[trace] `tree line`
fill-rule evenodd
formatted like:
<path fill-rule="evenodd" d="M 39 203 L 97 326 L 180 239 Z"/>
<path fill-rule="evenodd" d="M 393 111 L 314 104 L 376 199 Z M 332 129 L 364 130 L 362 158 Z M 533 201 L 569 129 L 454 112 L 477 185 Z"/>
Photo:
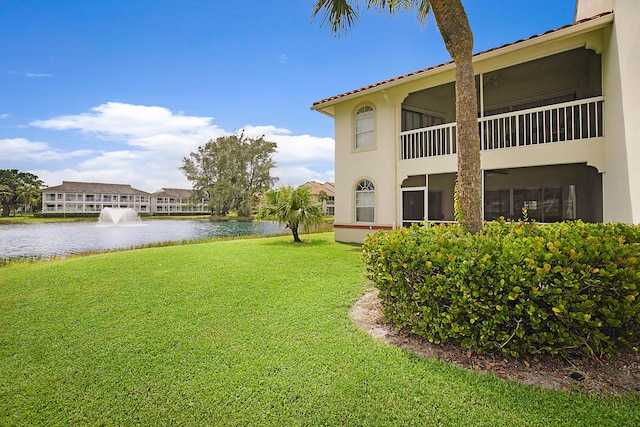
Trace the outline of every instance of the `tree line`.
<path fill-rule="evenodd" d="M 248 217 L 255 213 L 257 218 L 276 221 L 290 229 L 295 242 L 300 242 L 299 229 L 308 230 L 321 224 L 324 219 L 324 211 L 322 207 L 322 199 L 326 198 L 326 193 L 315 200 L 308 186 L 293 187 L 284 185 L 277 189 L 272 188 L 277 179 L 270 174 L 276 162 L 271 158 L 277 147 L 275 142 L 266 141 L 264 137 L 250 138 L 241 133 L 211 140 L 183 159 L 182 171 L 192 183 L 194 191 L 193 197 L 197 200 L 204 198 L 209 200 L 209 205 L 212 215 L 226 216 L 230 211 L 236 211 L 240 217 Z"/>
<path fill-rule="evenodd" d="M 211 213 L 215 216 L 226 216 L 232 211 L 237 212 L 240 217 L 250 217 L 259 201 L 262 194 L 274 185 L 277 179 L 270 174 L 275 164 L 272 156 L 276 149 L 276 143 L 265 140 L 264 137 L 250 138 L 241 133 L 210 140 L 183 159 L 182 172 L 192 184 L 194 192 L 193 196 L 195 200 L 207 199 Z"/>
<path fill-rule="evenodd" d="M 316 200 L 308 187 L 294 188 L 288 185 L 272 190 L 277 178 L 271 175 L 275 164 L 273 157 L 277 147 L 275 142 L 267 141 L 263 137 L 251 138 L 241 133 L 212 139 L 184 158 L 180 168 L 192 185 L 194 203 L 203 199 L 208 200 L 208 208 L 213 216 L 225 216 L 234 211 L 240 217 L 256 217 L 277 221 L 291 229 L 295 241 L 300 241 L 297 228 L 307 229 L 323 222 L 324 215 L 322 203 L 327 197 L 321 193 Z M 15 169 L 0 170 L 0 200 L 2 204 L 2 216 L 7 216 L 21 208 L 23 212 L 31 211 L 40 203 L 43 181 L 30 172 L 22 172 Z"/>
<path fill-rule="evenodd" d="M 16 169 L 0 169 L 0 203 L 2 207 L 2 217 L 8 217 L 13 210 L 14 214 L 20 207 L 23 212 L 33 211 L 33 207 L 40 202 L 40 189 L 44 183 L 34 174 L 27 172 L 22 172 Z"/>

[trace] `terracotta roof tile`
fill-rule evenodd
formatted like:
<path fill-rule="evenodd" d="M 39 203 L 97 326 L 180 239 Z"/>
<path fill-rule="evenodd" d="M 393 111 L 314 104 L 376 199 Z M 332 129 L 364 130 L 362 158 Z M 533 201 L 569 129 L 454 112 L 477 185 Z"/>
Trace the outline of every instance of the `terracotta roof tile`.
<path fill-rule="evenodd" d="M 63 181 L 62 185 L 45 188 L 41 191 L 46 192 L 52 192 L 56 191 L 65 192 L 91 193 L 100 194 L 138 195 L 150 195 L 150 193 L 136 189 L 127 184 L 117 184 L 99 183 L 83 182 Z"/>
<path fill-rule="evenodd" d="M 193 190 L 189 189 L 162 188 L 162 190 L 152 194 L 153 197 L 178 197 L 187 198 L 192 196 Z"/>
<path fill-rule="evenodd" d="M 311 187 L 312 191 L 310 192 L 314 195 L 319 195 L 320 191 L 324 191 L 328 196 L 334 196 L 335 190 L 334 183 L 330 182 L 326 182 L 323 184 L 316 181 L 310 181 L 301 185 L 306 185 Z"/>

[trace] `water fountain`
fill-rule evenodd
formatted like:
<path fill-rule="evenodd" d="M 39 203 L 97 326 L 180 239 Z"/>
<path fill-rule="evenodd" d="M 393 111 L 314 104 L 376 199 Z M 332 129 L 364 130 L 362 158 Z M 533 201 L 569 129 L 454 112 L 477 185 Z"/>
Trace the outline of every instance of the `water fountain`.
<path fill-rule="evenodd" d="M 134 225 L 140 223 L 141 221 L 140 217 L 136 211 L 132 208 L 103 208 L 100 214 L 98 221 L 99 225 Z"/>

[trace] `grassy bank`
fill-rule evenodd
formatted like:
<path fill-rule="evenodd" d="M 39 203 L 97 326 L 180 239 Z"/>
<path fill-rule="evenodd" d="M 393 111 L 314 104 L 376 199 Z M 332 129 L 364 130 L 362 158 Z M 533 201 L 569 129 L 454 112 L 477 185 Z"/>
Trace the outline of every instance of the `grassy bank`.
<path fill-rule="evenodd" d="M 152 248 L 4 267 L 0 271 L 0 425 L 390 425 L 456 425 L 493 426 L 582 425 L 615 426 L 640 424 L 640 396 L 601 398 L 541 390 L 458 369 L 441 362 L 425 360 L 369 337 L 350 322 L 347 311 L 366 287 L 360 247 L 334 243 L 332 234 L 304 236 L 310 243 L 293 245 L 290 237 L 226 241 L 170 247 Z"/>
<path fill-rule="evenodd" d="M 65 216 L 48 216 L 43 217 L 35 216 L 31 213 L 26 215 L 21 215 L 5 217 L 0 217 L 0 224 L 18 224 L 64 222 L 98 222 L 99 214 L 87 216 L 75 216 L 71 215 Z M 162 215 L 143 215 L 141 215 L 141 220 L 152 220 L 169 219 L 173 220 L 186 219 L 213 219 L 208 215 L 180 215 L 176 216 Z"/>

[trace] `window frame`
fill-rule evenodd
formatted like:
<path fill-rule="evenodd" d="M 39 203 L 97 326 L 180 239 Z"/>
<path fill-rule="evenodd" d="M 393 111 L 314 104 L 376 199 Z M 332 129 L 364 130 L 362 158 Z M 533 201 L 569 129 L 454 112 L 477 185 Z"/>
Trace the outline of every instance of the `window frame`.
<path fill-rule="evenodd" d="M 375 208 L 376 202 L 375 185 L 370 178 L 362 178 L 358 180 L 357 179 L 354 190 L 354 218 L 356 223 L 375 223 Z M 357 196 L 360 194 L 368 196 L 366 198 Z M 364 215 L 365 219 L 360 219 Z M 367 215 L 370 209 L 371 213 Z M 359 204 L 362 202 L 366 202 L 363 204 Z M 360 213 L 364 210 L 364 213 Z"/>
<path fill-rule="evenodd" d="M 368 104 L 361 105 L 356 108 L 353 118 L 353 149 L 356 151 L 362 151 L 371 150 L 376 148 L 376 110 L 373 104 L 367 103 Z M 370 122 L 364 122 L 366 128 L 359 131 L 359 127 L 363 125 L 360 120 L 370 119 Z M 370 113 L 370 117 L 358 117 L 361 113 L 362 115 Z"/>

